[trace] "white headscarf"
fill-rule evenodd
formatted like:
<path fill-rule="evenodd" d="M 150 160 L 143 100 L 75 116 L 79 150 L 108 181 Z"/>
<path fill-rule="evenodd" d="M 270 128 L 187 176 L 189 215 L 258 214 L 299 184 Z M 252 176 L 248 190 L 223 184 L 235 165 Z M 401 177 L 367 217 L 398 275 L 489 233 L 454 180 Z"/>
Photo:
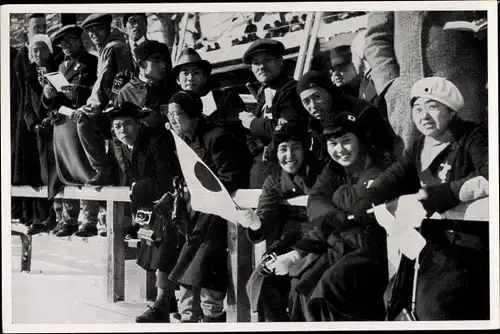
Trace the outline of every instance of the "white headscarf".
<path fill-rule="evenodd" d="M 37 34 L 33 36 L 29 42 L 29 56 L 31 63 L 33 60 L 32 53 L 32 49 L 37 42 L 42 42 L 46 44 L 51 54 L 53 53 L 53 49 L 51 41 L 48 35 L 44 34 Z"/>

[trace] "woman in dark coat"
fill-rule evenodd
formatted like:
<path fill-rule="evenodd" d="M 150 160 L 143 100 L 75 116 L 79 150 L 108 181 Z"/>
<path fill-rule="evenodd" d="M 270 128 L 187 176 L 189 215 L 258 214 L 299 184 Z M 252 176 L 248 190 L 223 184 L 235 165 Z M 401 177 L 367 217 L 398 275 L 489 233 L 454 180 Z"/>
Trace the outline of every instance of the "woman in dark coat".
<path fill-rule="evenodd" d="M 309 194 L 307 212 L 309 220 L 314 225 L 315 229 L 293 246 L 301 256 L 301 260 L 296 262 L 288 273 L 293 277 L 290 304 L 291 321 L 338 321 L 383 320 L 385 316 L 383 293 L 387 285 L 388 273 L 385 230 L 377 225 L 365 225 L 360 221 L 347 218 L 354 212 L 354 202 L 384 168 L 383 159 L 367 145 L 367 133 L 372 125 L 349 113 L 340 113 L 333 121 L 327 118 L 324 122 L 324 134 L 329 154 L 332 159 L 325 167 Z"/>
<path fill-rule="evenodd" d="M 458 88 L 448 80 L 438 77 L 429 77 L 417 81 L 413 86 L 411 92 L 412 117 L 416 127 L 422 135 L 400 158 L 376 179 L 358 202 L 356 211 L 363 212 L 373 204 L 379 204 L 407 194 L 412 201 L 410 205 L 412 212 L 420 210 L 428 217 L 454 209 L 457 205 L 488 196 L 488 144 L 487 131 L 484 127 L 458 118 L 457 113 L 464 105 L 464 100 Z M 420 253 L 415 315 L 418 320 L 485 320 L 489 318 L 489 288 L 488 225 L 453 220 L 441 221 L 424 220 L 421 224 L 421 233 L 427 243 Z M 398 271 L 387 291 L 389 321 L 393 320 L 403 307 L 408 307 L 411 300 L 414 262 L 403 255 Z M 396 221 L 403 225 L 407 220 Z"/>
<path fill-rule="evenodd" d="M 283 205 L 282 201 L 291 198 L 308 194 L 322 168 L 322 164 L 308 154 L 307 148 L 309 143 L 309 138 L 306 131 L 297 128 L 289 123 L 278 126 L 273 135 L 273 140 L 270 146 L 273 155 L 280 165 L 282 169 L 280 176 L 269 175 L 264 183 L 256 214 L 251 210 L 243 211 L 240 224 L 247 228 L 248 239 L 256 244 L 266 240 L 267 251 L 262 262 L 254 271 L 246 286 L 253 312 L 259 312 L 259 320 L 271 322 L 278 321 L 290 321 L 287 313 L 288 297 L 290 290 L 290 277 L 284 272 L 275 272 L 267 276 L 262 272 L 267 254 L 273 253 L 278 255 L 276 263 L 287 261 L 287 254 L 292 251 L 291 246 L 301 238 L 303 234 L 312 230 L 312 225 L 308 222 L 305 208 Z M 273 270 L 275 265 L 267 266 L 267 270 Z"/>
<path fill-rule="evenodd" d="M 25 92 L 23 104 L 23 119 L 26 132 L 19 128 L 16 134 L 19 138 L 16 149 L 14 178 L 13 183 L 37 187 L 53 183 L 55 179 L 54 158 L 53 159 L 51 124 L 48 118 L 48 110 L 42 105 L 42 95 L 48 91 L 47 79 L 42 75 L 55 71 L 56 67 L 52 59 L 52 45 L 47 35 L 35 35 L 30 43 L 29 51 L 32 55 L 33 62 L 30 66 L 27 74 Z M 50 202 L 45 199 L 25 199 L 27 217 L 24 217 L 33 224 L 43 222 L 49 218 L 50 210 Z M 56 221 L 51 219 L 48 225 L 53 225 Z"/>
<path fill-rule="evenodd" d="M 227 221 L 220 217 L 210 214 L 196 212 L 193 219 L 195 223 L 194 229 L 187 236 L 187 240 L 182 250 L 177 263 L 170 275 L 169 279 L 181 285 L 180 305 L 186 298 L 192 301 L 195 293 L 200 290 L 201 306 L 205 322 L 222 322 L 226 320 L 223 311 L 223 305 L 227 284 Z M 238 141 L 236 137 L 225 130 L 208 124 L 202 115 L 202 103 L 200 98 L 194 93 L 190 91 L 181 91 L 173 95 L 170 102 L 167 116 L 172 127 L 199 156 L 220 180 L 229 193 L 248 186 L 248 179 L 250 167 L 250 158 L 244 142 Z M 182 311 L 179 305 L 179 309 L 182 317 Z"/>

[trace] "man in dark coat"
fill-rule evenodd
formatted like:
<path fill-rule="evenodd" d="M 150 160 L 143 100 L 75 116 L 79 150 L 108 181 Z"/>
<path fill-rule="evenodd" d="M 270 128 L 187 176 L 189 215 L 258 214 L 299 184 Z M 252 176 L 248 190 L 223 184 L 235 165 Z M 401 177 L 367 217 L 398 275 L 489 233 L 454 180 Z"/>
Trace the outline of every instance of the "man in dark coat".
<path fill-rule="evenodd" d="M 130 186 L 130 197 L 132 201 L 132 209 L 134 213 L 141 208 L 150 210 L 153 206 L 153 202 L 159 199 L 173 188 L 173 177 L 181 175 L 180 167 L 175 152 L 175 145 L 171 133 L 159 132 L 153 128 L 146 127 L 139 121 L 140 113 L 139 108 L 130 102 L 125 102 L 110 111 L 109 116 L 112 121 L 112 128 L 118 140 L 112 144 L 115 157 L 119 166 L 122 186 Z M 175 228 L 169 220 L 165 219 L 167 231 L 163 240 L 148 246 L 145 241 L 141 242 L 140 256 L 140 265 L 157 272 L 157 282 L 158 294 L 154 305 L 142 315 L 136 318 L 136 322 L 169 322 L 170 305 L 174 298 L 175 284 L 166 278 L 177 261 L 178 251 L 177 233 Z M 151 260 L 154 264 L 142 262 L 142 253 L 151 251 L 154 247 L 155 258 Z"/>
<path fill-rule="evenodd" d="M 86 104 L 77 110 L 76 114 L 78 134 L 94 172 L 87 184 L 92 185 L 103 185 L 112 183 L 112 169 L 111 162 L 106 153 L 105 140 L 111 137 L 109 119 L 102 112 L 113 97 L 112 88 L 115 77 L 118 73 L 133 70 L 133 62 L 128 45 L 111 34 L 112 15 L 108 14 L 90 14 L 82 24 L 82 28 L 87 31 L 92 41 L 97 47 L 99 51 L 97 70 L 97 78 Z"/>
<path fill-rule="evenodd" d="M 199 95 L 203 104 L 203 115 L 209 123 L 222 127 L 243 140 L 246 140 L 249 131 L 243 127 L 237 115 L 245 109 L 245 105 L 239 95 L 233 92 L 229 92 L 220 88 L 220 84 L 216 80 L 211 74 L 212 66 L 208 61 L 202 59 L 194 49 L 188 47 L 182 51 L 172 71 L 172 75 L 175 79 L 178 86 L 183 90 L 188 91 L 192 91 Z"/>
<path fill-rule="evenodd" d="M 359 95 L 359 85 L 360 81 L 357 73 L 352 61 L 352 54 L 350 45 L 341 45 L 334 48 L 330 51 L 330 68 L 331 80 L 342 92 L 351 96 L 356 97 Z"/>
<path fill-rule="evenodd" d="M 133 103 L 143 110 L 149 116 L 141 120 L 149 126 L 158 127 L 163 129 L 167 120 L 165 115 L 161 113 L 160 106 L 165 105 L 176 90 L 176 88 L 170 77 L 170 59 L 167 45 L 153 40 L 146 40 L 135 48 L 135 58 L 138 69 L 137 74 L 132 77 L 130 81 L 121 88 L 113 103 L 118 104 L 127 101 Z"/>
<path fill-rule="evenodd" d="M 392 152 L 396 138 L 386 118 L 380 111 L 367 101 L 352 96 L 339 91 L 339 88 L 333 85 L 325 72 L 309 71 L 301 77 L 297 85 L 297 91 L 304 107 L 310 114 L 309 127 L 312 133 L 313 137 L 312 149 L 318 158 L 325 162 L 331 161 L 326 151 L 326 145 L 322 141 L 323 128 L 321 123 L 326 117 L 333 116 L 346 111 L 358 117 L 362 115 L 365 119 L 369 119 L 369 128 L 371 137 L 368 142 L 377 149 L 385 153 L 389 160 L 392 159 Z"/>
<path fill-rule="evenodd" d="M 220 217 L 210 214 L 195 212 L 194 217 L 195 227 L 187 236 L 187 240 L 182 250 L 178 261 L 169 278 L 181 286 L 181 295 L 179 299 L 179 311 L 181 315 L 181 321 L 193 321 L 192 307 L 196 294 L 200 294 L 202 313 L 205 322 L 225 322 L 225 313 L 223 313 L 223 301 L 225 297 L 227 284 L 227 221 Z M 223 128 L 216 127 L 206 122 L 202 115 L 203 105 L 198 95 L 190 91 L 179 91 L 172 97 L 168 106 L 168 118 L 171 126 L 197 154 L 220 180 L 229 193 L 248 186 L 248 179 L 249 167 L 241 163 L 242 159 L 241 154 L 245 148 L 245 144 Z"/>
<path fill-rule="evenodd" d="M 56 183 L 49 190 L 49 198 L 53 198 L 65 185 L 84 185 L 92 175 L 92 170 L 79 138 L 76 123 L 69 117 L 58 113 L 59 108 L 63 106 L 74 109 L 81 107 L 87 101 L 97 77 L 97 58 L 89 53 L 84 49 L 81 37 L 83 30 L 76 25 L 68 25 L 62 27 L 53 34 L 52 43 L 60 46 L 64 54 L 64 60 L 59 66 L 59 71 L 71 85 L 61 87 L 62 91 L 51 90 L 51 96 L 42 98 L 42 103 L 51 113 L 54 117 L 54 126 L 53 133 L 55 164 L 57 175 Z M 52 232 L 59 237 L 65 237 L 77 232 L 76 236 L 90 236 L 98 234 L 96 228 L 92 230 L 86 225 L 96 226 L 99 207 L 97 201 L 61 200 L 57 199 L 53 201 L 58 224 Z M 82 219 L 81 223 L 82 231 L 78 231 L 78 216 L 82 207 Z M 44 227 L 40 225 L 40 231 L 44 231 Z"/>
<path fill-rule="evenodd" d="M 250 183 L 250 188 L 261 188 L 268 175 L 279 173 L 279 166 L 269 161 L 268 146 L 272 139 L 272 134 L 277 125 L 280 118 L 288 122 L 293 122 L 307 126 L 308 114 L 302 107 L 295 90 L 296 81 L 286 75 L 283 66 L 283 56 L 285 49 L 281 42 L 269 39 L 260 39 L 251 44 L 244 54 L 242 59 L 245 64 L 251 64 L 252 71 L 257 79 L 262 85 L 258 92 L 258 101 L 255 115 L 246 111 L 240 112 L 239 116 L 244 127 L 250 130 L 252 136 L 248 143 L 254 162 L 251 172 Z"/>

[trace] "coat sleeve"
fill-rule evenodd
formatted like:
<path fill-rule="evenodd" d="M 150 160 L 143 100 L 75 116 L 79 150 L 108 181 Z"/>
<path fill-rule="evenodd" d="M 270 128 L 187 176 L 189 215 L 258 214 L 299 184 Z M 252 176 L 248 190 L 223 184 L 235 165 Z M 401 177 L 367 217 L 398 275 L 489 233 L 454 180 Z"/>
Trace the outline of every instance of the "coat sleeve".
<path fill-rule="evenodd" d="M 427 189 L 428 199 L 424 201 L 424 205 L 428 210 L 442 213 L 451 209 L 460 204 L 460 191 L 465 182 L 475 177 L 481 176 L 489 180 L 488 141 L 486 133 L 483 128 L 477 126 L 470 134 L 465 144 L 465 149 L 469 158 L 473 165 L 474 171 L 465 177 L 451 182 L 425 188 Z"/>
<path fill-rule="evenodd" d="M 158 199 L 167 192 L 172 189 L 172 181 L 174 176 L 181 175 L 180 166 L 175 151 L 175 145 L 171 136 L 164 135 L 153 138 L 149 145 L 153 163 L 146 168 L 154 168 L 155 172 L 155 177 L 147 178 L 137 181 L 133 188 L 131 197 L 132 201 L 149 204 Z"/>
<path fill-rule="evenodd" d="M 307 215 L 309 220 L 322 235 L 326 237 L 329 235 L 339 227 L 347 222 L 347 216 L 345 213 L 335 206 L 332 200 L 333 193 L 343 184 L 343 180 L 332 171 L 327 165 L 317 179 L 313 187 L 309 193 L 307 204 Z"/>
<path fill-rule="evenodd" d="M 229 193 L 232 193 L 238 189 L 248 187 L 249 177 L 249 169 L 242 163 L 241 155 L 243 151 L 242 149 L 244 144 L 227 132 L 221 131 L 213 136 L 212 139 L 208 144 L 208 148 L 214 162 L 218 177 Z"/>
<path fill-rule="evenodd" d="M 279 117 L 289 122 L 299 122 L 301 119 L 302 105 L 295 90 L 295 85 L 291 85 L 291 87 L 287 87 L 287 89 L 283 91 L 277 102 L 278 113 Z M 258 117 L 253 120 L 250 125 L 250 129 L 252 134 L 267 143 L 271 142 L 273 133 L 278 123 L 278 119 L 269 119 L 262 117 Z"/>
<path fill-rule="evenodd" d="M 356 184 L 350 186 L 348 185 L 343 185 L 338 188 L 334 193 L 332 197 L 332 201 L 336 207 L 345 212 L 352 213 L 354 210 L 354 205 L 357 200 L 376 178 L 381 172 L 380 168 L 374 167 L 368 169 Z"/>
<path fill-rule="evenodd" d="M 406 150 L 396 161 L 377 177 L 375 179 L 368 189 L 364 190 L 362 197 L 377 205 L 389 200 L 391 200 L 401 195 L 417 191 L 420 187 L 419 178 L 415 163 L 412 157 L 414 155 L 413 150 Z"/>
<path fill-rule="evenodd" d="M 261 228 L 257 230 L 247 229 L 247 235 L 250 241 L 254 243 L 258 243 L 273 236 L 279 236 L 283 228 L 284 221 L 280 205 L 281 197 L 276 188 L 280 186 L 279 179 L 273 176 L 268 176 L 265 181 L 263 187 L 258 203 L 257 214 L 261 222 Z"/>
<path fill-rule="evenodd" d="M 35 130 L 35 126 L 41 122 L 41 121 L 38 116 L 35 112 L 34 107 L 32 101 L 32 89 L 28 86 L 30 85 L 26 84 L 24 106 L 23 115 L 27 128 L 31 133 Z"/>
<path fill-rule="evenodd" d="M 394 12 L 379 12 L 375 11 L 368 14 L 367 29 L 365 39 L 365 56 L 372 69 L 372 77 L 376 90 L 379 95 L 383 94 L 395 78 L 399 77 L 400 69 L 395 55 L 394 44 Z"/>
<path fill-rule="evenodd" d="M 87 103 L 94 106 L 98 106 L 102 110 L 113 96 L 112 91 L 112 87 L 115 77 L 118 73 L 123 72 L 127 69 L 131 71 L 133 70 L 133 63 L 129 48 L 123 43 L 116 43 L 118 44 L 106 48 L 101 56 L 102 61 L 101 68 L 101 74 L 97 78 L 97 79 Z"/>

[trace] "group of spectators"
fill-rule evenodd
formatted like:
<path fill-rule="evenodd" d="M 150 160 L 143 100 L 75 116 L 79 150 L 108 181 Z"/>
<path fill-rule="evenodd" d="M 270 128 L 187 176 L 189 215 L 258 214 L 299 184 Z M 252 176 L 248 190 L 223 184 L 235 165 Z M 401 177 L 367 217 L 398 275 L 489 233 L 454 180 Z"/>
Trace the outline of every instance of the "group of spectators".
<path fill-rule="evenodd" d="M 247 229 L 248 238 L 255 243 L 266 240 L 267 252 L 246 284 L 252 310 L 259 312 L 259 321 L 363 321 L 394 320 L 404 307 L 411 305 L 414 261 L 403 255 L 396 275 L 389 281 L 385 231 L 367 209 L 403 196 L 412 211 L 422 211 L 427 218 L 488 195 L 487 106 L 485 44 L 470 32 L 442 29 L 446 21 L 472 21 L 470 12 L 369 12 L 367 29 L 359 33 L 350 45 L 339 45 L 331 51 L 331 67 L 305 73 L 297 82 L 283 71 L 284 44 L 272 39 L 256 39 L 242 57 L 260 83 L 255 111 L 249 113 L 240 96 L 222 87 L 211 74 L 212 65 L 192 48 L 185 48 L 173 65 L 166 44 L 146 39 L 146 14 L 130 13 L 123 15 L 129 43 L 112 39 L 110 14 L 90 14 L 81 25 L 65 24 L 49 38 L 44 14 L 30 14 L 27 18 L 28 43 L 20 50 L 11 50 L 12 109 L 13 185 L 49 186 L 49 199 L 13 199 L 12 216 L 29 226 L 29 234 L 51 231 L 58 237 L 73 235 L 85 237 L 98 235 L 97 218 L 100 202 L 53 199 L 64 185 L 129 186 L 132 204 L 126 215 L 133 220 L 138 209 L 157 209 L 161 203 L 162 237 L 155 242 L 142 242 L 137 264 L 156 273 L 158 294 L 155 302 L 136 322 L 167 322 L 174 311 L 181 322 L 224 322 L 227 274 L 227 222 L 219 216 L 190 210 L 188 189 L 184 189 L 185 213 L 182 225 L 172 218 L 173 206 L 166 201 L 182 174 L 171 129 L 183 139 L 214 173 L 229 192 L 247 188 L 262 189 L 257 210 L 241 210 L 236 222 Z M 437 224 L 426 218 L 416 226 L 428 242 L 418 258 L 420 265 L 413 312 L 419 320 L 483 320 L 489 318 L 488 233 L 481 226 L 455 221 Z M 60 71 L 70 84 L 57 90 L 44 74 Z M 97 58 L 83 49 L 81 35 L 85 29 L 99 51 Z M 308 194 L 307 208 L 281 205 L 285 199 Z M 136 237 L 140 226 L 127 224 L 129 237 Z M 180 288 L 178 301 L 173 293 Z"/>

